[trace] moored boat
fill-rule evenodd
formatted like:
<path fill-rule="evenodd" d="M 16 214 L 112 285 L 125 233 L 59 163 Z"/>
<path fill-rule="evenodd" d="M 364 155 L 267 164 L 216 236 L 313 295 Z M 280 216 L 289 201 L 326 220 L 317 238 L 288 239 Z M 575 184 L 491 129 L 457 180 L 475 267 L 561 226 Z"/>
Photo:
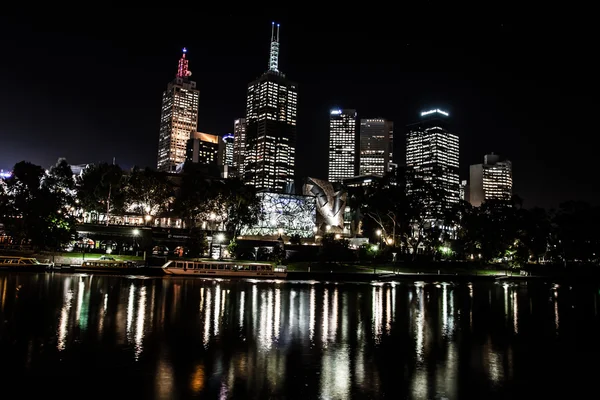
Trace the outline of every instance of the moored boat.
<path fill-rule="evenodd" d="M 278 266 L 274 267 L 270 264 L 264 263 L 242 263 L 218 261 L 169 261 L 162 266 L 165 275 L 191 276 L 202 277 L 229 278 L 262 278 L 281 279 L 287 277 L 287 270 L 285 266 Z"/>
<path fill-rule="evenodd" d="M 37 259 L 32 257 L 4 256 L 0 256 L 0 270 L 21 271 L 37 271 L 41 272 L 46 270 L 52 268 L 53 264 L 51 263 L 40 263 Z"/>
<path fill-rule="evenodd" d="M 121 274 L 144 274 L 150 269 L 143 265 L 139 265 L 133 261 L 121 260 L 116 259 L 110 256 L 103 256 L 98 259 L 92 259 L 83 261 L 81 265 L 65 266 L 61 266 L 60 269 L 56 268 L 58 270 L 73 272 L 106 273 Z"/>

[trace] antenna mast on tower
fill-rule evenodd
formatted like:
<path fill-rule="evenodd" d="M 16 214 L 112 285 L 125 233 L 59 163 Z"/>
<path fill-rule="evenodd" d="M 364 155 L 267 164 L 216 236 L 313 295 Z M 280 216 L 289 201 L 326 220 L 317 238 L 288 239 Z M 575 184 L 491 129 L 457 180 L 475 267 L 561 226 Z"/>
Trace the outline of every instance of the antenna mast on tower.
<path fill-rule="evenodd" d="M 269 66 L 269 70 L 278 72 L 279 45 L 279 30 L 280 24 L 275 24 L 275 22 L 272 22 L 272 31 L 271 42 L 270 53 Z"/>
<path fill-rule="evenodd" d="M 179 61 L 178 68 L 177 77 L 182 78 L 186 78 L 190 76 L 191 76 L 191 71 L 189 71 L 188 66 L 188 61 L 186 58 L 187 49 L 184 47 L 182 51 L 182 55 Z"/>

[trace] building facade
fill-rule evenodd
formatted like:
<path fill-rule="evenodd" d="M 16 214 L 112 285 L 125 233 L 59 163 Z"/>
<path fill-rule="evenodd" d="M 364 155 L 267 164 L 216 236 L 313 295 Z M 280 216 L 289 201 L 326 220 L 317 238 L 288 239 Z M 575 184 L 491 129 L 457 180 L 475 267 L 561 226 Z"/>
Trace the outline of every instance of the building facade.
<path fill-rule="evenodd" d="M 224 146 L 222 138 L 217 135 L 208 134 L 208 133 L 197 132 L 187 141 L 186 154 L 186 161 L 196 163 L 207 165 L 220 165 L 221 163 Z"/>
<path fill-rule="evenodd" d="M 389 172 L 389 165 L 392 161 L 393 153 L 393 122 L 382 119 L 360 119 L 359 149 L 359 175 L 369 175 L 382 176 Z"/>
<path fill-rule="evenodd" d="M 441 196 L 430 199 L 439 211 L 441 205 L 450 206 L 459 202 L 460 194 L 459 169 L 459 136 L 449 131 L 448 124 L 449 113 L 439 109 L 421 112 L 421 121 L 407 126 L 407 138 L 406 161 L 407 167 L 413 170 L 416 178 L 420 178 Z M 408 182 L 409 193 L 417 189 Z"/>
<path fill-rule="evenodd" d="M 188 68 L 188 61 L 186 57 L 187 51 L 184 47 L 182 56 L 179 61 L 178 69 L 175 79 L 167 85 L 167 89 L 163 92 L 162 101 L 157 163 L 157 170 L 164 172 L 175 172 L 180 164 L 184 163 L 186 159 L 186 150 L 187 142 L 197 130 L 199 91 L 196 87 L 196 82 L 190 80 L 191 73 Z"/>
<path fill-rule="evenodd" d="M 296 131 L 297 113 L 297 84 L 289 80 L 278 68 L 279 40 L 279 24 L 273 24 L 272 29 L 269 69 L 260 77 L 249 84 L 247 93 L 246 140 L 243 168 L 244 180 L 259 190 L 268 190 L 276 192 L 286 192 L 293 185 L 295 168 Z"/>
<path fill-rule="evenodd" d="M 223 136 L 222 140 L 224 144 L 223 158 L 222 165 L 232 167 L 234 158 L 233 156 L 234 152 L 234 135 L 230 133 Z"/>
<path fill-rule="evenodd" d="M 328 181 L 333 182 L 340 182 L 346 178 L 350 178 L 357 175 L 356 138 L 356 126 L 357 122 L 356 118 L 357 114 L 355 109 L 335 109 L 330 111 L 329 148 Z"/>
<path fill-rule="evenodd" d="M 473 206 L 478 207 L 486 201 L 491 200 L 503 201 L 509 203 L 512 197 L 512 164 L 509 160 L 500 161 L 500 157 L 492 153 L 484 156 L 484 164 L 470 165 L 469 201 Z"/>
<path fill-rule="evenodd" d="M 234 128 L 233 132 L 234 138 L 233 161 L 233 165 L 236 169 L 240 177 L 244 177 L 244 161 L 245 157 L 246 135 L 246 118 L 239 118 L 234 121 Z"/>

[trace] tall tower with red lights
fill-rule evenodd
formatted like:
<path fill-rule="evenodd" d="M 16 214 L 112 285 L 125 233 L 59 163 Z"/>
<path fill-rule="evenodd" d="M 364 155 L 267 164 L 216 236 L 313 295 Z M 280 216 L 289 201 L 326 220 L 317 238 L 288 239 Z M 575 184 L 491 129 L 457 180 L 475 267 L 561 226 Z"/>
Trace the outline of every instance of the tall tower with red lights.
<path fill-rule="evenodd" d="M 170 172 L 176 172 L 186 159 L 186 148 L 187 142 L 197 130 L 199 91 L 196 87 L 196 82 L 190 80 L 191 72 L 188 68 L 187 49 L 184 48 L 178 64 L 177 72 L 174 80 L 168 84 L 167 89 L 163 92 L 160 124 L 157 166 L 157 171 Z"/>
<path fill-rule="evenodd" d="M 296 131 L 297 111 L 297 84 L 289 80 L 279 69 L 279 25 L 273 22 L 271 28 L 271 40 L 268 70 L 248 85 L 246 114 L 245 151 L 241 157 L 243 161 L 243 168 L 240 168 L 245 181 L 259 189 L 277 192 L 288 192 L 293 188 L 295 165 Z"/>

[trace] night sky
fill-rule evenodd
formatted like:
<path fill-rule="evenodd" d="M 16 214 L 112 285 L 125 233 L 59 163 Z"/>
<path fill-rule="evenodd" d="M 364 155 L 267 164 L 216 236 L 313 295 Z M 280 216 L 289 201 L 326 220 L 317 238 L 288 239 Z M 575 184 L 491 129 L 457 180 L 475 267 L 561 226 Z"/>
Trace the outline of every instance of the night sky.
<path fill-rule="evenodd" d="M 599 170 L 596 145 L 599 84 L 594 60 L 598 50 L 592 23 L 557 21 L 540 16 L 504 17 L 497 12 L 473 16 L 474 11 L 460 15 L 432 9 L 410 10 L 387 18 L 385 10 L 351 14 L 348 18 L 330 17 L 249 16 L 213 15 L 180 12 L 167 17 L 158 13 L 106 15 L 94 13 L 93 18 L 0 16 L 1 61 L 0 66 L 0 168 L 6 169 L 23 159 L 48 167 L 62 156 L 73 164 L 116 160 L 122 167 L 155 166 L 162 92 L 175 74 L 182 47 L 187 47 L 192 77 L 200 91 L 198 131 L 220 134 L 231 133 L 234 119 L 245 116 L 246 85 L 267 69 L 271 21 L 281 22 L 280 70 L 299 84 L 297 174 L 326 178 L 329 109 L 335 107 L 356 109 L 362 118 L 382 117 L 394 120 L 397 162 L 403 163 L 405 125 L 417 121 L 420 110 L 439 108 L 449 111 L 454 131 L 460 135 L 461 179 L 468 179 L 468 165 L 482 162 L 485 153 L 494 152 L 513 161 L 514 191 L 526 200 L 524 206 L 556 207 L 561 200 L 578 199 L 600 204 L 597 186 Z"/>

